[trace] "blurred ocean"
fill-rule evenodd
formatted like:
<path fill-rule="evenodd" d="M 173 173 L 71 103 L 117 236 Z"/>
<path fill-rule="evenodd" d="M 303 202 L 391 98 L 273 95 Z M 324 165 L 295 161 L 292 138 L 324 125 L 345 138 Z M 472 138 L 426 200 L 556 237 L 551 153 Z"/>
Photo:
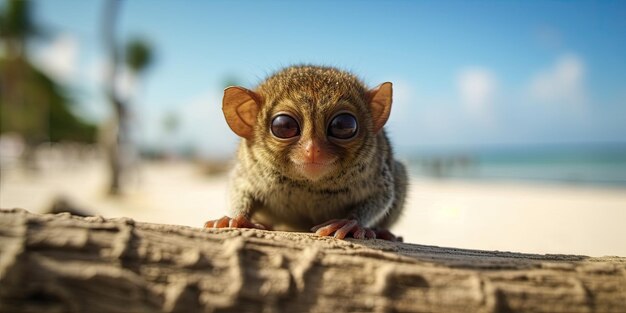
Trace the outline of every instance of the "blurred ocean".
<path fill-rule="evenodd" d="M 452 178 L 487 180 L 499 180 L 577 184 L 626 186 L 626 143 L 614 143 L 612 144 L 567 144 L 545 145 L 507 146 L 473 148 L 431 148 L 415 149 L 408 154 L 409 166 L 412 175 L 419 177 Z"/>

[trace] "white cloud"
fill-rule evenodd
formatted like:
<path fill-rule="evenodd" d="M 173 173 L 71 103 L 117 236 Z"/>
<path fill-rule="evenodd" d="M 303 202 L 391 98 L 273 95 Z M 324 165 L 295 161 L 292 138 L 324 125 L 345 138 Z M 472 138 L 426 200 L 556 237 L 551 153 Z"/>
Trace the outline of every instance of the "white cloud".
<path fill-rule="evenodd" d="M 586 90 L 584 82 L 585 70 L 585 65 L 582 59 L 574 54 L 566 54 L 559 57 L 553 66 L 549 68 L 539 72 L 531 78 L 529 86 L 529 93 L 532 100 L 543 103 L 557 105 L 582 106 L 587 102 Z"/>
<path fill-rule="evenodd" d="M 481 115 L 488 114 L 495 98 L 497 89 L 497 83 L 495 75 L 488 69 L 480 67 L 473 67 L 462 70 L 457 76 L 457 86 L 461 101 L 467 110 L 471 113 Z"/>
<path fill-rule="evenodd" d="M 55 79 L 65 82 L 71 81 L 75 77 L 77 66 L 77 60 L 79 49 L 79 44 L 75 37 L 69 34 L 65 33 L 54 38 L 52 42 L 49 45 L 45 46 L 36 54 L 35 61 L 40 68 Z"/>

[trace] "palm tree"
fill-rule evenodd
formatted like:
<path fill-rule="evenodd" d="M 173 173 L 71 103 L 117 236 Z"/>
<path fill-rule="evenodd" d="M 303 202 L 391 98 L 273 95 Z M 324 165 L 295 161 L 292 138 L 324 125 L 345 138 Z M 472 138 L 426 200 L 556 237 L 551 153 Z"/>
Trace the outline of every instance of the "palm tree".
<path fill-rule="evenodd" d="M 126 64 L 133 73 L 138 76 L 144 73 L 146 69 L 150 66 L 153 60 L 152 46 L 148 42 L 141 38 L 138 37 L 133 39 L 129 40 L 126 46 Z"/>
<path fill-rule="evenodd" d="M 31 2 L 22 0 L 8 0 L 0 17 L 0 35 L 5 43 L 7 51 L 7 56 L 10 58 L 19 58 L 26 55 L 26 44 L 27 40 L 41 33 L 38 28 L 33 22 L 31 12 Z"/>
<path fill-rule="evenodd" d="M 104 46 L 108 52 L 110 68 L 108 74 L 105 85 L 105 92 L 111 104 L 114 114 L 114 119 L 112 124 L 105 132 L 109 133 L 104 136 L 104 143 L 109 162 L 110 172 L 109 195 L 120 195 L 122 187 L 121 183 L 123 171 L 125 164 L 125 150 L 130 149 L 131 144 L 129 136 L 129 126 L 128 99 L 122 99 L 122 97 L 115 88 L 118 77 L 119 53 L 115 33 L 115 28 L 119 10 L 120 0 L 108 0 L 105 5 L 102 28 Z M 135 39 L 128 42 L 126 46 L 126 53 L 125 63 L 134 75 L 137 76 L 144 73 L 153 60 L 151 47 L 144 41 L 139 39 Z"/>
<path fill-rule="evenodd" d="M 102 28 L 104 45 L 109 57 L 109 67 L 104 85 L 105 93 L 112 107 L 114 114 L 112 123 L 106 125 L 104 131 L 103 142 L 106 152 L 110 170 L 110 178 L 108 192 L 111 195 L 119 195 L 121 191 L 121 183 L 122 165 L 121 158 L 120 143 L 125 140 L 123 130 L 127 114 L 125 106 L 122 100 L 115 89 L 117 76 L 118 55 L 115 34 L 115 29 L 120 2 L 117 0 L 109 0 L 105 2 Z"/>
<path fill-rule="evenodd" d="M 68 96 L 63 87 L 30 62 L 27 49 L 29 41 L 35 38 L 47 37 L 33 19 L 31 1 L 12 0 L 6 1 L 0 13 L 0 37 L 6 49 L 4 55 L 0 57 L 0 133 L 14 132 L 19 134 L 26 144 L 22 160 L 27 169 L 35 169 L 34 150 L 38 144 L 48 141 L 61 141 L 65 140 L 81 142 L 92 142 L 94 135 L 95 127 L 83 121 L 71 112 L 70 107 L 73 103 L 72 98 Z"/>
<path fill-rule="evenodd" d="M 0 73 L 0 101 L 5 109 L 5 115 L 10 105 L 12 111 L 21 112 L 31 111 L 33 114 L 38 112 L 33 108 L 29 108 L 33 102 L 29 98 L 30 94 L 27 89 L 27 82 L 29 81 L 30 65 L 27 59 L 26 46 L 26 42 L 37 33 L 36 28 L 31 18 L 31 3 L 27 1 L 11 0 L 6 2 L 0 14 L 0 36 L 5 46 L 6 51 L 2 61 L 2 73 Z M 30 120 L 37 120 L 40 114 L 31 115 Z M 44 121 L 35 121 L 35 124 L 39 124 Z M 5 124 L 3 128 L 8 127 Z"/>

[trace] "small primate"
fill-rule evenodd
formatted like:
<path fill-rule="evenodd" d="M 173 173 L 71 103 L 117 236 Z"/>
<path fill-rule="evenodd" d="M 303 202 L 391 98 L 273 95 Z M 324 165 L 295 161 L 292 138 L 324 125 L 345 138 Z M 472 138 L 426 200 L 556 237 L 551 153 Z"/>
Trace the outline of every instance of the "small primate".
<path fill-rule="evenodd" d="M 312 231 L 321 236 L 333 236 L 342 239 L 350 235 L 356 239 L 375 238 L 400 240 L 387 230 L 400 216 L 405 200 L 407 185 L 406 168 L 393 158 L 391 146 L 383 128 L 390 114 L 392 102 L 392 83 L 386 82 L 370 90 L 360 80 L 350 73 L 329 67 L 303 65 L 288 67 L 270 76 L 253 91 L 242 87 L 229 87 L 224 90 L 223 112 L 230 129 L 242 138 L 231 180 L 230 203 L 233 216 L 210 221 L 204 225 L 209 228 L 237 227 L 301 231 Z"/>

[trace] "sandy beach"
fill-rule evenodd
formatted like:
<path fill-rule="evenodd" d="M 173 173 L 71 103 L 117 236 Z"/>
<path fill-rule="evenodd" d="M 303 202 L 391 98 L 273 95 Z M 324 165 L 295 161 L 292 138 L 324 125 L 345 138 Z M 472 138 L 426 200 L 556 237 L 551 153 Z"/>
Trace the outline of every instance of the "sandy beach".
<path fill-rule="evenodd" d="M 419 179 L 412 178 L 410 193 L 404 216 L 392 231 L 404 237 L 405 242 L 447 247 L 549 254 L 581 254 L 593 256 L 617 255 L 626 257 L 626 226 L 626 188 L 590 186 Z M 87 162 L 46 166 L 39 173 L 28 173 L 16 168 L 3 171 L 0 183 L 0 208 L 20 207 L 33 212 L 46 212 L 53 200 L 62 196 L 75 206 L 106 217 L 126 216 L 140 221 L 201 227 L 204 221 L 227 214 L 227 198 L 228 186 L 227 175 L 207 176 L 195 164 L 182 162 L 147 162 L 138 167 L 132 176 L 125 197 L 111 198 L 105 196 L 106 168 L 102 162 Z"/>

